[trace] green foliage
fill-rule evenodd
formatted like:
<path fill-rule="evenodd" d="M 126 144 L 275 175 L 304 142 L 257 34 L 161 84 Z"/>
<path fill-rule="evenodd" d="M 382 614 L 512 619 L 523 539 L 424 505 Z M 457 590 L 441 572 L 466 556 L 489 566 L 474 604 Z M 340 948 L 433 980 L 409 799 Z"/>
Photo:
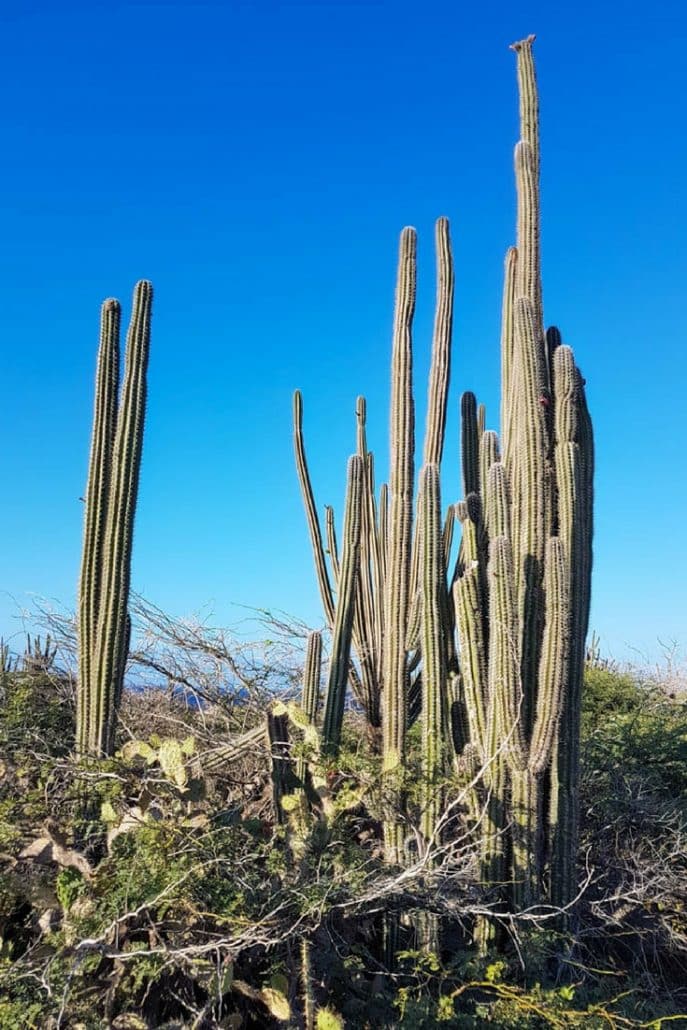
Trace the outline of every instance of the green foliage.
<path fill-rule="evenodd" d="M 604 928 L 595 944 L 592 914 L 586 913 L 584 962 L 579 963 L 568 938 L 549 932 L 519 934 L 527 976 L 512 951 L 474 956 L 459 921 L 443 920 L 443 948 L 429 953 L 404 928 L 394 976 L 379 979 L 380 893 L 388 879 L 380 844 L 380 826 L 388 800 L 381 771 L 382 757 L 369 751 L 356 713 L 344 718 L 338 755 L 324 756 L 301 708 L 285 705 L 293 737 L 292 763 L 305 759 L 312 782 L 306 789 L 309 811 L 295 859 L 293 826 L 269 820 L 271 791 L 265 762 L 263 798 L 253 809 L 203 776 L 192 718 L 180 741 L 163 731 L 136 736 L 114 758 L 77 765 L 65 760 L 59 732 L 44 735 L 45 755 L 38 764 L 31 749 L 36 692 L 25 678 L 7 710 L 0 710 L 0 733 L 13 739 L 0 782 L 0 836 L 16 864 L 0 870 L 0 1027 L 45 1026 L 64 1000 L 66 1018 L 91 1030 L 126 1018 L 131 1026 L 159 1026 L 205 1007 L 208 1026 L 278 1026 L 301 1018 L 300 965 L 292 957 L 304 931 L 310 939 L 313 1026 L 485 1027 L 606 1027 L 622 1016 L 631 1025 L 680 1011 L 678 1000 L 663 999 L 622 961 L 634 924 L 625 921 L 615 943 Z M 585 699 L 583 727 L 585 837 L 599 881 L 638 857 L 625 852 L 624 840 L 648 839 L 653 857 L 669 846 L 667 811 L 681 807 L 676 788 L 686 771 L 680 740 L 685 728 L 684 706 L 655 687 L 650 692 L 632 677 L 592 675 Z M 683 968 L 668 936 L 685 932 L 678 887 L 639 925 L 635 941 L 649 940 L 672 970 Z M 91 874 L 56 862 L 15 861 L 26 842 L 45 836 L 47 824 L 69 850 L 88 856 Z M 421 727 L 417 724 L 408 735 L 407 810 L 419 826 L 423 802 Z M 421 882 L 396 897 L 410 917 L 424 905 Z M 218 959 L 204 950 L 209 941 L 256 941 L 254 945 L 227 948 Z M 56 686 L 49 702 L 59 710 L 66 693 Z M 85 783 L 91 800 L 88 818 L 80 812 Z M 442 787 L 450 794 L 458 789 L 448 773 Z M 57 711 L 43 725 L 60 728 Z M 605 706 L 606 695 L 616 699 L 612 713 Z M 661 762 L 645 759 L 653 749 Z M 560 959 L 574 954 L 570 967 Z"/>
<path fill-rule="evenodd" d="M 667 800 L 687 803 L 687 701 L 670 697 L 666 689 L 629 673 L 592 665 L 586 670 L 583 715 L 583 739 L 587 754 L 587 767 L 594 770 L 595 782 L 600 783 L 620 776 L 626 781 L 641 780 L 642 784 Z"/>
<path fill-rule="evenodd" d="M 57 875 L 55 885 L 55 891 L 57 899 L 65 912 L 68 912 L 74 903 L 83 893 L 86 886 L 83 876 L 79 871 L 71 867 L 60 869 Z"/>
<path fill-rule="evenodd" d="M 2 717 L 0 721 L 0 754 L 11 757 L 22 755 L 29 756 L 31 752 L 47 753 L 56 757 L 68 754 L 72 750 L 74 733 L 74 712 L 71 702 L 71 696 L 67 683 L 57 672 L 32 674 L 20 671 L 5 673 L 5 681 L 2 704 Z"/>

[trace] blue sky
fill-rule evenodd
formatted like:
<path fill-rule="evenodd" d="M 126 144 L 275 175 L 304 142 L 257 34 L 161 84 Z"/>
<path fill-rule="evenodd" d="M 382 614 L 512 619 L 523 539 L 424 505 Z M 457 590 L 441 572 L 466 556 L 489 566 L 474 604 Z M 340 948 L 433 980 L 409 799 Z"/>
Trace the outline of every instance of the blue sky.
<path fill-rule="evenodd" d="M 458 498 L 457 404 L 461 390 L 474 388 L 497 424 L 498 330 L 503 256 L 515 233 L 512 149 L 517 137 L 515 66 L 507 44 L 534 31 L 541 99 L 544 296 L 547 321 L 560 324 L 586 376 L 598 447 L 596 555 L 592 625 L 613 654 L 656 654 L 661 639 L 687 647 L 687 479 L 685 475 L 687 216 L 686 52 L 687 14 L 680 3 L 653 3 L 649 15 L 617 4 L 380 2 L 354 3 L 64 3 L 2 4 L 3 161 L 0 166 L 2 391 L 0 629 L 7 637 L 22 628 L 15 614 L 36 593 L 73 606 L 77 581 L 99 305 L 109 295 L 128 303 L 135 279 L 152 278 L 156 291 L 147 423 L 134 559 L 133 585 L 173 614 L 212 610 L 219 623 L 243 618 L 242 605 L 275 607 L 317 623 L 320 611 L 291 450 L 291 391 L 304 392 L 306 433 L 318 501 L 341 508 L 346 457 L 354 447 L 354 397 L 367 395 L 371 444 L 385 468 L 389 350 L 397 237 L 411 223 L 420 233 L 420 290 L 415 340 L 419 421 L 423 414 L 434 288 L 433 223 L 438 214 L 450 217 L 457 273 L 452 406 L 443 478 L 445 499 Z"/>

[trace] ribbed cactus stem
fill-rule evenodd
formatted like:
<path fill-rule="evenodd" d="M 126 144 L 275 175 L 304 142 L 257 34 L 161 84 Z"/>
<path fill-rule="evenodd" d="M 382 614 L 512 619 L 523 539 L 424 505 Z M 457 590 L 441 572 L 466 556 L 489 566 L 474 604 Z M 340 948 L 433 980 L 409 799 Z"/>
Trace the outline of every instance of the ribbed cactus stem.
<path fill-rule="evenodd" d="M 520 141 L 516 147 L 516 177 L 518 184 L 519 209 L 517 246 L 520 258 L 518 265 L 519 282 L 518 295 L 528 297 L 532 302 L 540 331 L 543 332 L 543 316 L 540 241 L 539 190 L 540 168 L 539 120 L 539 105 L 532 48 L 535 36 L 531 36 L 511 46 L 517 55 L 517 69 L 520 103 Z"/>
<path fill-rule="evenodd" d="M 395 308 L 392 366 L 390 444 L 390 515 L 385 607 L 385 625 L 384 688 L 382 714 L 383 744 L 383 767 L 386 774 L 395 776 L 400 770 L 404 755 L 407 721 L 408 674 L 406 645 L 411 594 L 411 560 L 413 511 L 414 407 L 412 389 L 412 323 L 415 306 L 416 282 L 416 234 L 414 229 L 406 227 L 401 234 Z M 403 858 L 403 835 L 399 812 L 392 811 L 384 825 L 386 859 L 391 863 L 400 863 Z M 401 807 L 399 794 L 391 808 Z"/>
<path fill-rule="evenodd" d="M 501 438 L 504 449 L 504 460 L 509 468 L 511 467 L 515 443 L 512 425 L 515 416 L 516 398 L 514 376 L 515 347 L 514 324 L 514 310 L 516 295 L 516 284 L 518 253 L 516 247 L 511 247 L 507 252 L 505 262 L 501 325 Z"/>
<path fill-rule="evenodd" d="M 446 583 L 441 521 L 441 505 L 438 465 L 431 464 L 424 467 L 421 486 L 422 520 L 422 644 L 423 665 L 422 678 L 422 737 L 423 799 L 422 831 L 426 842 L 432 841 L 435 837 L 442 810 L 441 778 L 444 772 L 444 731 L 448 716 L 447 678 L 448 672 L 444 615 Z"/>
<path fill-rule="evenodd" d="M 305 449 L 303 434 L 303 403 L 300 391 L 296 390 L 293 399 L 293 440 L 296 465 L 306 516 L 320 594 L 327 623 L 332 631 L 334 626 L 335 612 L 334 595 L 327 565 L 320 523 L 315 502 Z M 337 582 L 340 574 L 336 543 L 333 508 L 326 508 L 326 528 L 333 573 Z M 348 673 L 350 682 L 356 698 L 365 706 L 367 701 L 366 692 L 354 664 L 351 662 Z"/>
<path fill-rule="evenodd" d="M 545 546 L 552 522 L 548 456 L 549 446 L 545 400 L 549 403 L 542 335 L 538 333 L 531 301 L 521 297 L 516 301 L 515 318 L 516 358 L 521 396 L 518 415 L 518 450 L 514 477 L 515 487 L 512 503 L 512 537 L 515 567 L 518 578 L 517 600 L 519 621 L 521 628 L 521 673 L 525 726 L 530 727 L 536 696 L 536 684 L 544 614 L 543 607 L 542 584 Z"/>
<path fill-rule="evenodd" d="M 545 579 L 546 614 L 540 666 L 536 716 L 532 731 L 529 752 L 529 768 L 536 775 L 541 775 L 549 765 L 560 719 L 564 692 L 568 674 L 570 609 L 569 604 L 569 570 L 564 547 L 560 539 L 552 536 L 547 545 Z"/>
<path fill-rule="evenodd" d="M 533 34 L 512 44 L 511 48 L 517 55 L 517 68 L 519 103 L 520 127 L 521 138 L 529 144 L 534 154 L 537 173 L 539 168 L 539 103 L 532 46 L 536 38 Z"/>
<path fill-rule="evenodd" d="M 569 613 L 569 574 L 563 543 L 553 536 L 547 544 L 544 588 L 546 601 L 546 615 L 540 664 L 536 714 L 530 740 L 527 770 L 513 772 L 514 815 L 516 827 L 514 841 L 514 874 L 516 904 L 523 907 L 539 897 L 544 859 L 543 775 L 549 767 L 554 753 L 568 673 Z"/>
<path fill-rule="evenodd" d="M 428 464 L 423 469 L 420 492 L 422 535 L 421 539 L 422 597 L 422 805 L 421 831 L 428 850 L 428 863 L 435 864 L 434 854 L 440 842 L 440 822 L 443 810 L 443 787 L 445 747 L 445 734 L 448 727 L 448 681 L 447 638 L 445 621 L 446 599 L 446 578 L 441 517 L 439 470 L 437 464 Z M 439 949 L 440 930 L 438 917 L 432 913 L 424 913 L 418 927 L 422 944 L 430 952 L 437 953 Z"/>
<path fill-rule="evenodd" d="M 135 286 L 131 319 L 128 330 L 124 377 L 113 448 L 112 471 L 104 540 L 101 581 L 101 599 L 92 669 L 94 686 L 90 697 L 91 749 L 94 753 L 111 754 L 114 747 L 116 704 L 121 691 L 129 628 L 127 608 L 129 595 L 133 536 L 144 428 L 152 298 L 152 285 L 145 280 Z"/>
<path fill-rule="evenodd" d="M 501 536 L 508 536 L 510 532 L 511 518 L 510 488 L 505 467 L 501 462 L 495 462 L 490 467 L 487 480 L 486 507 L 486 523 L 488 536 L 492 539 Z"/>
<path fill-rule="evenodd" d="M 444 521 L 444 526 L 442 536 L 444 559 L 445 564 L 448 569 L 454 534 L 456 518 L 455 515 L 455 509 L 453 505 L 449 505 L 447 509 Z"/>
<path fill-rule="evenodd" d="M 288 715 L 269 711 L 267 715 L 267 733 L 270 746 L 273 801 L 273 810 L 275 822 L 280 825 L 286 821 L 286 814 L 282 805 L 282 799 L 291 791 L 292 783 L 290 760 L 290 745 L 288 729 Z"/>
<path fill-rule="evenodd" d="M 589 606 L 589 573 L 591 566 L 591 505 L 593 465 L 593 444 L 581 377 L 575 365 L 572 351 L 559 343 L 553 351 L 552 362 L 555 400 L 555 467 L 558 503 L 559 533 L 568 564 L 568 586 L 570 599 L 568 671 L 562 705 L 561 723 L 552 778 L 552 800 L 549 817 L 552 846 L 552 901 L 562 907 L 569 905 L 576 891 L 574 856 L 577 848 L 578 827 L 579 733 L 581 693 Z"/>
<path fill-rule="evenodd" d="M 454 583 L 454 603 L 459 638 L 461 642 L 461 667 L 470 741 L 477 749 L 481 761 L 484 757 L 486 734 L 487 660 L 484 636 L 483 614 L 485 600 L 482 595 L 481 581 L 477 567 L 471 567 Z"/>
<path fill-rule="evenodd" d="M 374 471 L 373 456 L 367 451 L 366 426 L 366 400 L 361 395 L 356 401 L 357 431 L 357 452 L 362 464 L 362 493 L 360 519 L 360 554 L 353 626 L 353 642 L 360 666 L 362 693 L 362 700 L 369 726 L 376 731 L 380 723 L 380 679 L 379 660 L 381 648 L 380 596 L 375 590 L 379 585 L 376 572 L 377 552 L 376 529 L 374 505 Z"/>
<path fill-rule="evenodd" d="M 338 582 L 340 573 L 338 547 L 334 510 L 332 506 L 325 506 L 325 526 L 327 545 L 327 552 L 329 555 L 335 586 Z"/>
<path fill-rule="evenodd" d="M 79 632 L 80 680 L 77 707 L 77 746 L 80 753 L 99 756 L 113 753 L 117 711 L 121 695 L 131 627 L 127 610 L 130 582 L 133 535 L 143 438 L 152 297 L 152 285 L 145 280 L 135 286 L 131 319 L 128 332 L 125 369 L 121 398 L 117 401 L 118 365 L 119 307 L 114 300 L 104 303 L 101 319 L 101 338 L 96 385 L 96 402 L 89 471 L 79 605 Z"/>
<path fill-rule="evenodd" d="M 448 219 L 438 218 L 435 229 L 437 280 L 435 315 L 424 448 L 424 464 L 441 465 L 444 443 L 450 367 L 454 288 L 454 275 Z"/>
<path fill-rule="evenodd" d="M 102 562 L 112 463 L 112 456 L 116 426 L 119 379 L 119 358 L 121 309 L 118 300 L 108 299 L 101 307 L 100 341 L 97 364 L 94 414 L 85 505 L 85 519 L 79 597 L 79 689 L 77 693 L 77 751 L 84 756 L 90 750 L 90 714 L 93 669 L 92 664 L 101 595 Z"/>
<path fill-rule="evenodd" d="M 316 1008 L 313 985 L 312 962 L 312 945 L 309 938 L 303 937 L 301 941 L 301 981 L 303 997 L 303 1022 L 304 1030 L 315 1030 L 316 1024 Z"/>
<path fill-rule="evenodd" d="M 486 430 L 486 407 L 483 403 L 479 403 L 477 410 L 477 420 L 478 440 L 481 444 L 482 437 Z"/>
<path fill-rule="evenodd" d="M 355 455 L 349 459 L 342 556 L 332 641 L 332 651 L 325 703 L 322 737 L 324 748 L 335 752 L 339 744 L 343 719 L 346 688 L 350 666 L 351 644 L 359 562 L 363 481 L 363 462 L 359 456 Z"/>
<path fill-rule="evenodd" d="M 480 481 L 479 442 L 477 419 L 477 405 L 474 393 L 468 391 L 461 396 L 461 462 L 464 496 L 467 497 L 471 493 L 479 493 Z"/>
<path fill-rule="evenodd" d="M 487 430 L 481 434 L 479 448 L 479 459 L 480 469 L 479 490 L 483 506 L 486 509 L 488 490 L 488 481 L 489 471 L 492 465 L 500 461 L 500 451 L 498 435 L 493 431 Z"/>
<path fill-rule="evenodd" d="M 303 405 L 301 392 L 296 389 L 293 400 L 293 439 L 296 464 L 309 530 L 319 588 L 326 619 L 331 628 L 334 622 L 334 600 L 326 562 L 319 519 L 317 513 L 307 461 L 303 436 Z"/>
<path fill-rule="evenodd" d="M 520 140 L 515 147 L 515 169 L 518 192 L 518 212 L 516 298 L 525 298 L 531 302 L 536 321 L 538 333 L 543 334 L 541 299 L 541 284 L 539 225 L 539 199 L 537 175 L 532 147 L 525 140 Z"/>
<path fill-rule="evenodd" d="M 313 631 L 307 636 L 306 653 L 303 676 L 302 699 L 302 706 L 306 717 L 312 725 L 316 722 L 319 700 L 322 647 L 322 637 L 320 631 Z"/>
<path fill-rule="evenodd" d="M 506 536 L 493 538 L 490 545 L 489 578 L 489 695 L 492 700 L 495 717 L 499 719 L 502 746 L 510 767 L 516 771 L 526 768 L 528 748 L 524 729 L 523 708 L 523 697 L 518 658 L 518 627 L 514 593 L 515 580 L 511 545 Z"/>

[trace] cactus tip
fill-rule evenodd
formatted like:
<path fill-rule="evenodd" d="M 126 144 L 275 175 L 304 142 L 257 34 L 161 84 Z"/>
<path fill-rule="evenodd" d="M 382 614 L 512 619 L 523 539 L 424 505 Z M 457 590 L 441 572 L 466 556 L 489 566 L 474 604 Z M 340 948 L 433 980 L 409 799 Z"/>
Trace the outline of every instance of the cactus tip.
<path fill-rule="evenodd" d="M 518 52 L 522 49 L 526 47 L 530 47 L 533 42 L 535 41 L 536 37 L 533 33 L 523 39 L 515 42 L 509 45 L 509 49 Z"/>

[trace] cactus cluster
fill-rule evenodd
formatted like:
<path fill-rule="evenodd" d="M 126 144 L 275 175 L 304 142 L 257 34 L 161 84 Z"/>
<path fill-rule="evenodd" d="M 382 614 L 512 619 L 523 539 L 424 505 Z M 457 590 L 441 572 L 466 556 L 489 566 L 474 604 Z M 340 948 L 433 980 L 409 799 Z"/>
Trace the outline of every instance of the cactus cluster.
<path fill-rule="evenodd" d="M 105 300 L 101 310 L 100 342 L 97 365 L 95 404 L 85 504 L 85 517 L 78 607 L 79 681 L 77 696 L 77 751 L 82 755 L 101 756 L 113 753 L 116 716 L 122 689 L 130 632 L 128 605 L 133 534 L 144 428 L 152 295 L 152 285 L 142 280 L 135 287 L 127 343 L 124 375 L 120 396 L 120 306 L 118 300 Z"/>
<path fill-rule="evenodd" d="M 385 857 L 393 865 L 406 862 L 409 836 L 404 813 L 404 774 L 408 766 L 408 729 L 421 718 L 423 810 L 421 836 L 429 847 L 443 831 L 447 772 L 469 773 L 470 818 L 481 838 L 482 880 L 491 884 L 510 884 L 511 902 L 516 909 L 545 899 L 564 909 L 574 898 L 580 698 L 590 595 L 592 520 L 593 441 L 583 382 L 572 352 L 555 328 L 544 331 L 540 251 L 538 98 L 530 37 L 515 44 L 520 100 L 520 139 L 516 147 L 517 240 L 506 256 L 501 340 L 502 366 L 500 436 L 486 428 L 486 414 L 471 392 L 461 397 L 461 500 L 451 505 L 442 520 L 440 481 L 450 371 L 454 277 L 447 220 L 439 218 L 436 231 L 438 282 L 422 471 L 417 492 L 414 483 L 415 431 L 412 373 L 412 330 L 416 285 L 416 233 L 409 227 L 401 234 L 393 336 L 390 417 L 390 480 L 376 496 L 373 455 L 367 450 L 364 398 L 357 401 L 357 452 L 350 465 L 344 550 L 339 562 L 332 510 L 326 509 L 326 551 L 303 446 L 301 396 L 295 396 L 295 451 L 325 616 L 334 634 L 334 653 L 325 700 L 324 739 L 335 748 L 340 736 L 346 680 L 379 748 L 390 799 L 384 827 Z M 462 530 L 456 560 L 451 559 L 454 524 Z"/>

